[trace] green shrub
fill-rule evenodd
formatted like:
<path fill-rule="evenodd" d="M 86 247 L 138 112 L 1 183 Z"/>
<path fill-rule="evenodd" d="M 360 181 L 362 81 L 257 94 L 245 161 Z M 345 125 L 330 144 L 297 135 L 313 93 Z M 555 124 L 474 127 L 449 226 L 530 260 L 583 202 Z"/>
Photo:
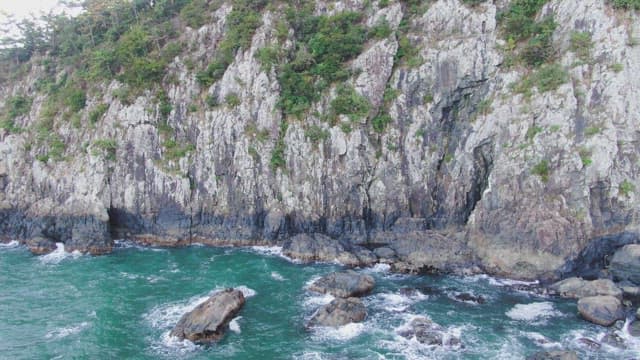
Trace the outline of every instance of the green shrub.
<path fill-rule="evenodd" d="M 5 111 L 7 116 L 9 120 L 13 120 L 18 117 L 28 114 L 31 109 L 33 99 L 29 97 L 22 95 L 17 95 L 7 99 L 5 103 Z"/>
<path fill-rule="evenodd" d="M 371 38 L 380 39 L 384 39 L 390 36 L 393 32 L 393 31 L 388 22 L 386 19 L 384 19 L 380 21 L 370 29 L 369 28 L 368 36 Z"/>
<path fill-rule="evenodd" d="M 591 54 L 591 50 L 593 46 L 591 35 L 589 32 L 581 32 L 573 31 L 570 35 L 570 50 L 574 52 L 582 61 L 589 61 Z"/>
<path fill-rule="evenodd" d="M 393 121 L 392 117 L 388 114 L 384 113 L 386 114 L 379 114 L 372 119 L 371 123 L 374 130 L 379 133 L 383 133 L 387 125 Z"/>
<path fill-rule="evenodd" d="M 526 39 L 537 33 L 539 30 L 535 20 L 537 14 L 548 0 L 513 0 L 504 12 L 499 13 L 497 17 L 503 28 L 508 38 L 518 41 Z"/>
<path fill-rule="evenodd" d="M 543 182 L 547 182 L 549 179 L 549 175 L 550 171 L 549 166 L 549 162 L 545 159 L 546 160 L 542 160 L 533 167 L 531 172 L 536 175 L 540 176 L 540 177 Z"/>
<path fill-rule="evenodd" d="M 329 132 L 316 125 L 312 125 L 306 129 L 304 133 L 306 138 L 308 138 L 311 142 L 316 143 L 320 141 L 322 141 L 328 138 L 329 136 Z"/>
<path fill-rule="evenodd" d="M 584 132 L 586 136 L 593 136 L 598 134 L 601 133 L 602 129 L 600 126 L 597 126 L 593 125 L 595 126 L 590 126 L 586 128 L 585 128 Z"/>
<path fill-rule="evenodd" d="M 229 107 L 234 108 L 240 105 L 241 104 L 241 100 L 239 96 L 235 93 L 230 93 L 225 96 L 225 102 Z"/>
<path fill-rule="evenodd" d="M 512 89 L 517 93 L 523 94 L 526 98 L 532 96 L 532 88 L 536 86 L 540 93 L 556 90 L 561 85 L 565 83 L 569 80 L 569 76 L 566 70 L 560 64 L 551 64 L 547 65 L 544 65 L 527 76 L 526 76 L 518 83 L 513 85 Z"/>
<path fill-rule="evenodd" d="M 208 94 L 205 99 L 205 103 L 211 108 L 215 108 L 216 107 L 220 105 L 216 96 L 211 94 Z"/>
<path fill-rule="evenodd" d="M 619 184 L 619 194 L 625 196 L 627 196 L 632 193 L 635 192 L 635 185 L 631 182 L 629 180 L 625 179 L 622 183 Z"/>
<path fill-rule="evenodd" d="M 255 56 L 261 64 L 261 69 L 266 72 L 270 71 L 273 66 L 277 64 L 281 56 L 281 50 L 276 46 L 269 46 L 267 47 L 261 48 L 256 52 Z"/>
<path fill-rule="evenodd" d="M 180 19 L 184 22 L 190 27 L 195 29 L 199 28 L 205 24 L 207 19 L 208 9 L 208 0 L 193 0 L 183 7 L 180 11 Z"/>
<path fill-rule="evenodd" d="M 77 112 L 83 109 L 86 105 L 86 96 L 85 92 L 81 89 L 70 89 L 65 93 L 64 103 L 69 109 L 72 112 Z"/>
<path fill-rule="evenodd" d="M 583 167 L 586 167 L 592 164 L 591 154 L 592 154 L 591 150 L 587 148 L 584 147 L 579 149 L 579 156 L 580 156 Z"/>
<path fill-rule="evenodd" d="M 528 66 L 538 66 L 548 61 L 553 56 L 554 52 L 552 41 L 552 37 L 557 25 L 552 17 L 546 17 L 544 20 L 536 24 L 534 31 L 521 52 L 521 58 Z"/>
<path fill-rule="evenodd" d="M 640 10 L 640 0 L 609 0 L 613 7 L 618 8 L 630 10 Z"/>
<path fill-rule="evenodd" d="M 543 128 L 539 126 L 535 125 L 533 125 L 529 127 L 525 136 L 526 140 L 528 141 L 532 141 L 535 137 L 535 136 L 543 131 Z"/>
<path fill-rule="evenodd" d="M 280 130 L 278 140 L 277 140 L 272 153 L 270 161 L 270 165 L 273 171 L 279 168 L 286 168 L 286 163 L 285 156 L 286 144 L 284 140 L 288 126 L 287 121 L 282 121 L 280 125 Z"/>
<path fill-rule="evenodd" d="M 110 106 L 104 103 L 100 103 L 96 108 L 90 112 L 89 116 L 89 120 L 91 124 L 94 124 L 98 122 L 106 112 Z"/>
<path fill-rule="evenodd" d="M 345 115 L 349 117 L 351 121 L 356 121 L 366 116 L 370 109 L 370 103 L 366 98 L 358 94 L 353 87 L 344 84 L 338 87 L 336 97 L 331 102 L 331 112 L 336 116 L 341 115 Z"/>
<path fill-rule="evenodd" d="M 96 156 L 101 154 L 108 160 L 112 161 L 116 159 L 117 142 L 112 139 L 99 139 L 93 142 L 95 149 L 92 155 Z"/>
<path fill-rule="evenodd" d="M 163 155 L 165 159 L 170 160 L 177 160 L 186 156 L 191 152 L 195 150 L 196 146 L 190 143 L 183 145 L 179 145 L 176 141 L 172 139 L 168 139 L 163 142 L 163 146 L 165 150 Z"/>

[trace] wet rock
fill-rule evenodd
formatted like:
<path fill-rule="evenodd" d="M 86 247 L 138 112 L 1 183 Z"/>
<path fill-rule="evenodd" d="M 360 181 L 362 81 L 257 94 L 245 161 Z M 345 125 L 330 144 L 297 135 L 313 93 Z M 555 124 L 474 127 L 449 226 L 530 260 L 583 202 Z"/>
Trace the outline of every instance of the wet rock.
<path fill-rule="evenodd" d="M 468 267 L 470 260 L 470 252 L 463 241 L 457 237 L 449 237 L 434 231 L 425 230 L 427 231 L 414 231 L 402 234 L 395 234 L 394 240 L 390 243 L 399 261 L 394 264 L 394 268 L 402 272 L 411 273 L 423 273 L 431 270 L 450 271 L 463 267 Z"/>
<path fill-rule="evenodd" d="M 624 319 L 624 313 L 621 301 L 613 296 L 593 296 L 583 298 L 578 301 L 578 310 L 581 316 L 587 320 L 596 324 L 604 326 L 611 326 L 618 320 Z"/>
<path fill-rule="evenodd" d="M 398 331 L 398 334 L 406 338 L 411 338 L 415 337 L 418 342 L 428 345 L 441 346 L 460 346 L 461 342 L 459 338 L 447 334 L 441 326 L 424 317 L 416 317 L 407 325 Z"/>
<path fill-rule="evenodd" d="M 395 260 L 396 255 L 394 250 L 388 247 L 381 247 L 374 250 L 374 254 L 383 262 L 388 262 L 386 263 L 393 261 L 394 258 Z"/>
<path fill-rule="evenodd" d="M 617 334 L 612 332 L 605 335 L 601 341 L 604 344 L 621 349 L 626 349 L 627 347 L 624 339 Z"/>
<path fill-rule="evenodd" d="M 527 357 L 527 360 L 577 360 L 579 359 L 576 353 L 572 351 L 557 350 L 555 351 L 541 351 Z"/>
<path fill-rule="evenodd" d="M 309 286 L 309 290 L 321 293 L 328 293 L 336 297 L 345 298 L 361 296 L 368 294 L 372 290 L 375 285 L 375 281 L 372 276 L 365 274 L 360 274 L 352 270 L 346 270 L 348 271 L 336 272 L 327 275 L 317 280 Z"/>
<path fill-rule="evenodd" d="M 56 243 L 53 241 L 43 237 L 34 237 L 26 240 L 26 244 L 29 249 L 33 254 L 38 255 L 48 254 L 56 249 Z"/>
<path fill-rule="evenodd" d="M 640 244 L 629 244 L 616 251 L 611 260 L 609 268 L 614 277 L 618 280 L 623 281 L 627 280 L 636 285 L 640 285 Z"/>
<path fill-rule="evenodd" d="M 361 264 L 360 259 L 349 251 L 349 245 L 321 234 L 316 233 L 314 234 L 300 234 L 296 235 L 283 243 L 283 254 L 289 257 L 307 262 L 318 261 L 337 262 L 349 266 L 357 266 Z"/>
<path fill-rule="evenodd" d="M 640 308 L 638 308 L 638 310 L 636 312 L 636 318 L 640 320 Z"/>
<path fill-rule="evenodd" d="M 600 343 L 592 339 L 586 338 L 580 338 L 579 340 L 578 338 L 578 343 L 586 347 L 591 350 L 595 350 L 600 349 L 601 345 Z"/>
<path fill-rule="evenodd" d="M 199 305 L 192 311 L 183 315 L 177 324 L 171 332 L 171 336 L 175 336 L 182 340 L 187 339 L 196 343 L 208 343 L 220 340 L 224 334 L 228 324 L 240 310 L 246 301 L 243 294 L 240 290 L 232 289 L 227 289 L 213 295 L 207 300 Z"/>
<path fill-rule="evenodd" d="M 640 298 L 640 286 L 635 286 L 631 285 L 628 283 L 620 283 L 619 286 L 623 293 L 623 297 L 626 298 Z"/>
<path fill-rule="evenodd" d="M 613 281 L 606 279 L 601 279 L 590 281 L 576 277 L 572 277 L 555 283 L 549 286 L 549 290 L 563 297 L 577 299 L 585 297 L 604 295 L 611 296 L 621 299 L 623 293 L 621 289 L 617 287 Z"/>
<path fill-rule="evenodd" d="M 319 308 L 312 317 L 307 325 L 308 327 L 317 326 L 325 326 L 336 327 L 352 323 L 361 322 L 365 319 L 367 314 L 365 306 L 360 299 L 356 298 L 337 298 L 330 303 Z"/>
<path fill-rule="evenodd" d="M 477 296 L 474 295 L 469 293 L 459 293 L 454 296 L 456 300 L 464 302 L 468 302 L 480 304 L 484 304 L 487 300 L 482 296 L 481 295 Z"/>

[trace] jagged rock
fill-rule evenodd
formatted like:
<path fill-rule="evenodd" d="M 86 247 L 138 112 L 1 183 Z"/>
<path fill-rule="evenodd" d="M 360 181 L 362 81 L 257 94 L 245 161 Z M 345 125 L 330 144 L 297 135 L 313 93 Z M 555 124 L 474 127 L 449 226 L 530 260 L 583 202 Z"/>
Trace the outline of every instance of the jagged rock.
<path fill-rule="evenodd" d="M 325 326 L 336 327 L 356 322 L 361 322 L 365 319 L 367 314 L 365 306 L 360 299 L 356 298 L 336 298 L 328 304 L 321 307 L 312 317 L 307 325 L 308 327 L 317 326 Z"/>
<path fill-rule="evenodd" d="M 623 247 L 615 252 L 611 260 L 609 269 L 615 278 L 621 281 L 629 281 L 636 285 L 640 285 L 640 244 L 631 244 Z"/>
<path fill-rule="evenodd" d="M 571 351 L 559 350 L 553 351 L 541 351 L 527 357 L 527 360 L 579 360 L 579 358 L 575 352 Z"/>
<path fill-rule="evenodd" d="M 199 305 L 193 310 L 183 315 L 170 334 L 180 339 L 187 339 L 196 343 L 207 343 L 220 340 L 221 339 L 228 324 L 240 310 L 245 303 L 245 299 L 242 291 L 234 289 L 226 289 L 213 295 L 207 300 Z"/>
<path fill-rule="evenodd" d="M 443 346 L 457 346 L 461 345 L 460 339 L 454 336 L 451 336 L 445 333 L 444 329 L 439 325 L 424 317 L 419 316 L 411 320 L 411 322 L 398 331 L 398 334 L 406 338 L 410 338 L 415 337 L 418 342 L 428 345 Z"/>
<path fill-rule="evenodd" d="M 435 269 L 447 271 L 451 271 L 456 268 L 463 267 L 470 261 L 470 253 L 464 244 L 456 238 L 447 237 L 439 233 L 432 231 L 411 231 L 411 232 L 394 235 L 395 234 L 385 234 L 393 237 L 389 245 L 394 250 L 399 261 L 394 262 L 394 266 L 397 271 L 411 273 L 419 273 Z"/>
<path fill-rule="evenodd" d="M 624 313 L 622 304 L 620 300 L 612 296 L 593 296 L 591 297 L 587 297 L 581 298 L 578 302 L 578 310 L 581 316 L 589 321 L 602 326 L 611 326 L 618 320 L 624 319 Z"/>
<path fill-rule="evenodd" d="M 338 262 L 341 264 L 349 266 L 357 266 L 361 264 L 360 259 L 352 253 L 339 241 L 321 234 L 316 233 L 311 235 L 303 234 L 299 234 L 286 241 L 283 245 L 283 254 L 289 257 L 307 262 L 316 261 Z"/>
<path fill-rule="evenodd" d="M 26 240 L 26 244 L 30 251 L 34 254 L 39 255 L 48 254 L 56 249 L 56 245 L 55 241 L 42 237 L 34 237 Z"/>
<path fill-rule="evenodd" d="M 372 276 L 365 274 L 360 274 L 352 270 L 346 270 L 348 271 L 336 272 L 327 275 L 317 280 L 309 286 L 309 290 L 321 293 L 328 293 L 334 296 L 342 298 L 347 298 L 361 296 L 368 294 L 375 287 L 375 281 Z"/>
<path fill-rule="evenodd" d="M 607 279 L 601 279 L 590 281 L 575 277 L 573 277 L 555 283 L 549 286 L 550 290 L 565 298 L 572 298 L 577 299 L 585 297 L 604 295 L 612 296 L 622 300 L 623 291 L 612 281 Z"/>

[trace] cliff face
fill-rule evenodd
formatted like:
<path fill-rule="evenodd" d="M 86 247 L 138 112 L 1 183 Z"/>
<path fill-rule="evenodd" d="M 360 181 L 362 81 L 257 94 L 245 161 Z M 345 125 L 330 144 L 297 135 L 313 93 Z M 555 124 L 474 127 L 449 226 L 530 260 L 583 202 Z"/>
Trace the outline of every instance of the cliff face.
<path fill-rule="evenodd" d="M 362 52 L 346 65 L 353 71 L 346 82 L 370 103 L 367 114 L 355 120 L 339 114 L 337 121 L 326 121 L 333 99 L 346 95 L 333 83 L 301 118 L 286 116 L 278 105 L 281 88 L 276 67 L 266 68 L 255 56 L 260 49 L 273 45 L 285 49 L 293 47 L 293 30 L 282 40 L 275 32 L 283 8 L 271 5 L 262 11 L 262 20 L 248 48 L 238 51 L 222 77 L 208 88 L 200 85 L 190 64 L 195 58 L 205 63 L 215 55 L 233 4 L 224 2 L 200 29 L 185 28 L 180 38 L 189 48 L 172 61 L 162 83 L 172 107 L 165 121 L 154 94 L 146 92 L 127 103 L 117 97 L 121 83 L 103 83 L 97 93 L 88 95 L 83 122 L 101 102 L 109 106 L 95 125 L 75 126 L 56 117 L 54 130 L 66 145 L 61 160 L 35 158 L 42 153 L 34 133 L 0 130 L 0 237 L 22 239 L 36 251 L 46 251 L 63 241 L 68 249 L 102 253 L 110 250 L 113 238 L 128 238 L 150 244 L 179 245 L 195 242 L 210 244 L 276 244 L 297 233 L 323 233 L 339 241 L 365 245 L 394 245 L 413 238 L 426 255 L 412 260 L 422 266 L 444 268 L 455 263 L 475 263 L 491 273 L 530 278 L 571 270 L 571 263 L 596 239 L 638 232 L 640 153 L 640 50 L 640 22 L 636 13 L 614 9 L 602 0 L 556 0 L 548 2 L 537 16 L 553 15 L 557 25 L 552 36 L 557 64 L 566 70 L 567 80 L 548 92 L 534 86 L 529 94 L 515 87 L 534 72 L 522 66 L 506 66 L 510 42 L 505 41 L 495 14 L 509 5 L 509 1 L 496 1 L 470 6 L 456 0 L 438 0 L 411 17 L 406 3 L 351 0 L 334 2 L 316 1 L 316 13 L 332 15 L 347 9 L 365 14 L 363 22 L 372 27 L 384 18 L 393 30 L 403 27 L 417 61 L 397 61 L 402 39 L 396 34 L 367 41 Z M 23 79 L 1 86 L 1 99 L 20 94 L 34 94 L 34 84 L 44 69 L 35 65 Z M 15 119 L 16 125 L 27 129 L 40 119 L 46 95 L 35 95 L 30 112 Z M 572 44 L 572 33 L 590 33 L 592 45 L 586 58 Z M 388 114 L 386 126 L 372 128 L 373 118 L 383 110 Z M 208 99 L 217 99 L 222 105 L 206 106 Z M 282 153 L 283 164 L 273 160 L 275 152 Z M 170 149 L 166 138 L 176 141 Z"/>

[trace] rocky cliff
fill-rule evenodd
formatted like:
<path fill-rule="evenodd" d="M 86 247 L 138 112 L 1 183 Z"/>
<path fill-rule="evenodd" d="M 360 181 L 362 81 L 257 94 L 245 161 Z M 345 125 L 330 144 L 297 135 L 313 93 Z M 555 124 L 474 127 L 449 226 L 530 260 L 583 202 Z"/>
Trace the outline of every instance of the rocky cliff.
<path fill-rule="evenodd" d="M 522 42 L 509 37 L 501 20 L 511 1 L 422 1 L 314 1 L 314 16 L 331 17 L 350 10 L 362 15 L 356 22 L 369 29 L 384 23 L 387 31 L 367 38 L 358 54 L 344 60 L 345 78 L 330 82 L 300 115 L 282 110 L 282 67 L 266 66 L 259 53 L 269 47 L 290 52 L 301 49 L 294 25 L 281 30 L 287 5 L 276 1 L 260 9 L 260 23 L 247 46 L 239 49 L 221 75 L 206 84 L 198 80 L 197 70 L 215 59 L 235 3 L 227 0 L 207 13 L 203 27 L 180 26 L 179 41 L 186 46 L 170 62 L 160 84 L 167 96 L 161 101 L 150 89 L 123 100 L 123 83 L 115 80 L 98 83 L 97 90 L 87 92 L 86 106 L 77 113 L 75 123 L 55 114 L 49 129 L 63 145 L 50 157 L 54 144 L 41 142 L 42 132 L 32 130 L 42 121 L 47 95 L 36 91 L 37 82 L 47 70 L 38 57 L 21 77 L 1 84 L 0 97 L 6 100 L 24 94 L 33 98 L 29 110 L 13 119 L 13 126 L 24 131 L 0 130 L 0 238 L 24 240 L 35 252 L 47 252 L 63 241 L 66 249 L 102 253 L 110 251 L 114 239 L 125 238 L 147 244 L 174 246 L 198 242 L 215 245 L 279 244 L 298 233 L 321 233 L 341 243 L 372 247 L 389 246 L 419 268 L 449 269 L 461 265 L 477 265 L 486 272 L 525 278 L 554 277 L 574 270 L 585 254 L 600 262 L 606 244 L 638 242 L 640 171 L 640 21 L 636 12 L 615 8 L 604 0 L 555 0 L 546 2 L 534 17 L 540 22 L 552 15 L 556 24 L 549 33 L 554 54 L 540 68 L 512 61 Z M 340 100 L 348 99 L 359 111 L 339 111 Z"/>

